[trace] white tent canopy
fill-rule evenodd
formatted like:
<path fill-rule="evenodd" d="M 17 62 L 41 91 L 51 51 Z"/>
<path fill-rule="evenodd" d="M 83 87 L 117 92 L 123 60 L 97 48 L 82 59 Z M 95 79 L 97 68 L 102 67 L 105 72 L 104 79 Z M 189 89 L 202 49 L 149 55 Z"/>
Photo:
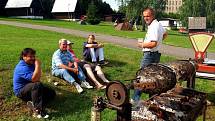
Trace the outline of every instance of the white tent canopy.
<path fill-rule="evenodd" d="M 74 12 L 76 7 L 77 1 L 78 0 L 55 0 L 54 7 L 53 5 L 52 13 L 56 13 L 67 12 Z"/>
<path fill-rule="evenodd" d="M 6 4 L 5 8 L 17 8 L 30 7 L 33 0 L 8 0 L 7 4 Z"/>

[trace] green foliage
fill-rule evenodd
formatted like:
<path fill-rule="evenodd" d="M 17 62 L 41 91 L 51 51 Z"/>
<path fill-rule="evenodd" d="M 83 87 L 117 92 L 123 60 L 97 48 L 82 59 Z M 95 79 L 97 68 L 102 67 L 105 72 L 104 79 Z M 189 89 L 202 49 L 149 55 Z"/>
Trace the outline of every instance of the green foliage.
<path fill-rule="evenodd" d="M 98 11 L 96 6 L 93 1 L 89 6 L 88 8 L 87 15 L 87 22 L 92 25 L 95 25 L 100 23 L 100 17 L 99 19 L 98 14 L 97 10 Z"/>
<path fill-rule="evenodd" d="M 207 18 L 207 27 L 211 28 L 215 33 L 215 1 L 213 0 L 207 0 L 205 1 L 207 4 L 206 8 Z"/>
<path fill-rule="evenodd" d="M 120 10 L 122 12 L 124 12 L 126 9 L 126 17 L 128 20 L 140 17 L 142 14 L 143 10 L 147 8 L 148 7 L 150 7 L 154 9 L 156 14 L 155 16 L 158 20 L 159 19 L 162 17 L 162 14 L 165 8 L 165 4 L 166 4 L 165 0 L 119 0 L 117 1 L 121 3 Z M 142 18 L 142 31 L 145 31 L 145 24 Z"/>
<path fill-rule="evenodd" d="M 176 13 L 163 13 L 162 16 L 163 18 L 167 18 L 180 19 L 180 14 Z"/>
<path fill-rule="evenodd" d="M 41 3 L 42 1 L 42 8 L 44 13 L 44 17 L 47 18 L 52 18 L 52 13 L 51 13 L 55 0 L 40 0 Z"/>
<path fill-rule="evenodd" d="M 127 7 L 126 15 L 129 19 L 130 18 L 142 15 L 142 12 L 145 8 L 150 7 L 154 9 L 156 13 L 156 18 L 161 18 L 162 13 L 161 15 L 161 13 L 164 11 L 166 2 L 164 1 L 166 0 L 129 0 L 131 1 L 126 1 L 127 3 L 126 9 Z"/>
<path fill-rule="evenodd" d="M 101 0 L 78 0 L 77 6 L 76 8 L 76 12 L 80 13 L 82 15 L 86 15 L 88 11 L 89 7 L 89 5 L 93 2 L 95 6 L 96 4 L 97 10 L 97 15 L 101 18 L 105 16 L 103 15 L 107 15 L 115 13 L 114 12 L 110 6 L 110 5 L 105 2 L 104 2 Z"/>
<path fill-rule="evenodd" d="M 180 13 L 182 22 L 184 26 L 188 26 L 188 17 L 206 17 L 207 21 L 207 28 L 213 28 L 211 29 L 215 30 L 215 1 L 213 0 L 185 0 L 182 2 L 184 2 L 181 8 L 180 9 Z"/>

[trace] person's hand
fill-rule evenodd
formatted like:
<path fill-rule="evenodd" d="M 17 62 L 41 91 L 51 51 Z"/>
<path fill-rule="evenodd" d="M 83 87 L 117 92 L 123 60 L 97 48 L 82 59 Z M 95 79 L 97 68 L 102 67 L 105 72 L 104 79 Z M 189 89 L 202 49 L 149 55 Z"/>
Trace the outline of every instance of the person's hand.
<path fill-rule="evenodd" d="M 35 66 L 40 66 L 41 65 L 41 61 L 39 59 L 35 59 Z"/>
<path fill-rule="evenodd" d="M 99 42 L 98 47 L 104 47 L 104 46 L 101 42 L 100 44 Z"/>
<path fill-rule="evenodd" d="M 143 48 L 143 42 L 138 42 L 138 46 L 139 48 Z"/>
<path fill-rule="evenodd" d="M 79 73 L 78 68 L 73 68 L 73 71 L 77 76 L 78 74 Z"/>
<path fill-rule="evenodd" d="M 71 63 L 70 61 L 68 64 L 69 67 L 72 67 L 73 65 L 72 61 Z"/>

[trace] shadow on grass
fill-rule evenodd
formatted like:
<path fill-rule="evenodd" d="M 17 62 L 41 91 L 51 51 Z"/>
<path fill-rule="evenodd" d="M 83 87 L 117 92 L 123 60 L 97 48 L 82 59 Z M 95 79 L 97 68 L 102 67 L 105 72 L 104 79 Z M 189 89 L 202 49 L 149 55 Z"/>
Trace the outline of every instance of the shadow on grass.
<path fill-rule="evenodd" d="M 215 104 L 215 92 L 211 92 L 213 93 L 207 93 L 207 99 L 214 104 Z"/>
<path fill-rule="evenodd" d="M 93 101 L 92 100 L 90 97 L 86 96 L 86 92 L 85 92 L 81 94 L 76 93 L 72 91 L 69 91 L 72 89 L 60 89 L 66 87 L 62 87 L 60 88 L 55 88 L 55 90 L 57 94 L 54 100 L 48 106 L 48 107 L 51 111 L 51 117 L 55 118 L 64 117 L 70 117 L 75 115 L 79 115 L 86 111 L 90 109 Z"/>
<path fill-rule="evenodd" d="M 107 60 L 109 63 L 106 65 L 104 66 L 109 67 L 116 67 L 125 66 L 127 63 L 117 60 Z"/>
<path fill-rule="evenodd" d="M 168 35 L 181 36 L 187 37 L 188 35 L 189 34 L 184 34 L 180 33 L 176 34 L 177 33 L 168 33 Z"/>

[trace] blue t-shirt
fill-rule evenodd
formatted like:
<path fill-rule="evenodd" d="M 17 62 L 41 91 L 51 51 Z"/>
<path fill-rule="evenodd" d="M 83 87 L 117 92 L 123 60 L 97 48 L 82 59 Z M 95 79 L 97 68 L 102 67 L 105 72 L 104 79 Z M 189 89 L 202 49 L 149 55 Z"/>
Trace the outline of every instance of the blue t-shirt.
<path fill-rule="evenodd" d="M 28 65 L 24 60 L 20 60 L 18 64 L 16 66 L 14 71 L 13 82 L 13 89 L 16 96 L 17 96 L 22 88 L 27 84 L 31 82 L 34 70 L 35 70 L 35 65 Z"/>

